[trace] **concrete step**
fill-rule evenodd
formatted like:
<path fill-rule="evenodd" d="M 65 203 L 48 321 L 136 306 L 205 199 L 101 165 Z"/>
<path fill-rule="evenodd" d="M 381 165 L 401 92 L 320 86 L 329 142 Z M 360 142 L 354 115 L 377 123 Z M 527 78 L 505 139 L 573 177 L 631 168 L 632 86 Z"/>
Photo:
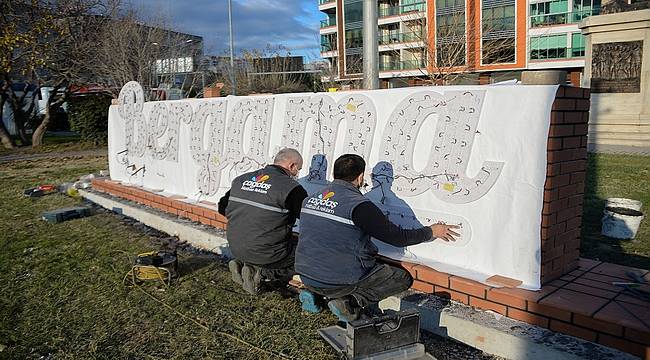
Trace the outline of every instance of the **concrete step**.
<path fill-rule="evenodd" d="M 401 310 L 415 308 L 421 313 L 421 328 L 435 334 L 453 339 L 488 353 L 509 359 L 544 360 L 550 359 L 585 360 L 602 360 L 607 359 L 630 360 L 638 358 L 626 353 L 574 337 L 558 333 L 522 322 L 491 312 L 480 311 L 468 306 L 441 298 L 434 295 L 417 293 L 411 291 L 398 296 L 393 296 L 379 303 L 381 309 Z"/>

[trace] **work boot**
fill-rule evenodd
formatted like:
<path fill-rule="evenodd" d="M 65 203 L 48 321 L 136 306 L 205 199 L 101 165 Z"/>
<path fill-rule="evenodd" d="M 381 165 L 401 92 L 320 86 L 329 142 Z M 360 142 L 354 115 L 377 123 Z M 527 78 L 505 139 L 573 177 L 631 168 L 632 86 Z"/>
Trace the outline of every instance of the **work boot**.
<path fill-rule="evenodd" d="M 243 281 L 243 289 L 247 292 L 252 295 L 256 295 L 260 293 L 260 287 L 262 280 L 261 272 L 260 268 L 247 265 L 244 265 L 241 272 Z"/>
<path fill-rule="evenodd" d="M 337 316 L 339 320 L 346 323 L 352 321 L 359 319 L 359 309 L 354 307 L 351 303 L 352 299 L 349 297 L 345 297 L 332 300 L 328 302 L 328 307 L 333 314 Z"/>
<path fill-rule="evenodd" d="M 231 275 L 233 282 L 241 286 L 243 286 L 242 270 L 242 264 L 239 260 L 234 259 L 230 261 L 229 261 L 228 265 Z"/>

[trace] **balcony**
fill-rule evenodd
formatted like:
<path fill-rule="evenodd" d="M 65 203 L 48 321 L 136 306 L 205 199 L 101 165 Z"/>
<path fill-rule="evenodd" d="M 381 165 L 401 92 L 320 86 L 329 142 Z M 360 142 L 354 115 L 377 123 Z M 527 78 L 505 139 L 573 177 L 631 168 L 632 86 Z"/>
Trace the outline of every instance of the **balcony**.
<path fill-rule="evenodd" d="M 425 33 L 419 32 L 406 32 L 404 33 L 394 33 L 383 35 L 379 35 L 379 45 L 383 45 L 403 43 L 410 42 L 420 41 L 424 41 L 426 37 Z"/>
<path fill-rule="evenodd" d="M 551 14 L 538 15 L 534 15 L 530 17 L 530 24 L 531 28 L 548 26 L 557 25 L 577 23 L 587 17 L 600 14 L 600 8 L 596 8 L 588 10 L 575 12 L 570 12 Z"/>
<path fill-rule="evenodd" d="M 409 70 L 413 70 L 424 69 L 426 66 L 424 61 L 412 60 L 414 61 L 401 61 L 379 62 L 379 71 L 390 71 Z"/>
<path fill-rule="evenodd" d="M 335 0 L 319 0 L 319 5 L 323 5 L 337 1 Z"/>
<path fill-rule="evenodd" d="M 568 59 L 583 58 L 585 53 L 585 46 L 577 46 L 575 47 L 559 48 L 551 49 L 531 50 L 530 56 L 530 60 L 535 61 L 549 60 Z"/>
<path fill-rule="evenodd" d="M 334 19 L 324 19 L 326 20 L 321 20 L 320 25 L 320 29 L 325 28 L 333 26 L 337 25 L 336 24 L 336 20 Z"/>
<path fill-rule="evenodd" d="M 426 10 L 426 2 L 422 2 L 418 3 L 410 4 L 408 5 L 394 6 L 383 8 L 378 9 L 378 17 L 385 17 L 397 15 L 400 15 L 417 12 L 421 12 Z"/>
<path fill-rule="evenodd" d="M 321 43 L 320 47 L 321 51 L 322 52 L 326 52 L 333 51 L 337 50 L 337 43 L 335 42 L 333 43 Z"/>

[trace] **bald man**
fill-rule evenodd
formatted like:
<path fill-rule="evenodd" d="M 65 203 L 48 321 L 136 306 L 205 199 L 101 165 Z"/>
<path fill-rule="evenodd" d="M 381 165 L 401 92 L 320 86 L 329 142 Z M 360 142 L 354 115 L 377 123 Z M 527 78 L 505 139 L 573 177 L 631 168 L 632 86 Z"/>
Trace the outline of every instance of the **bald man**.
<path fill-rule="evenodd" d="M 258 170 L 241 175 L 233 180 L 231 188 L 219 201 L 219 212 L 228 219 L 227 238 L 234 259 L 228 262 L 233 281 L 241 285 L 250 294 L 259 294 L 262 281 L 266 280 L 277 285 L 283 285 L 293 276 L 296 244 L 292 237 L 292 228 L 300 214 L 302 203 L 308 194 L 296 180 L 297 176 L 303 165 L 303 158 L 296 149 L 286 148 L 279 151 L 274 159 L 274 163 Z"/>

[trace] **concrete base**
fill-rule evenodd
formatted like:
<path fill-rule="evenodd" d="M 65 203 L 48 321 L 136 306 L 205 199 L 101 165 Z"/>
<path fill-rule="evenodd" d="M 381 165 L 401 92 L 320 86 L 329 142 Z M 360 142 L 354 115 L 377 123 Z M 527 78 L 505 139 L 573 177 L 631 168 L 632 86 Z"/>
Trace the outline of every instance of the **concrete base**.
<path fill-rule="evenodd" d="M 92 202 L 109 210 L 135 219 L 146 225 L 173 236 L 178 237 L 180 241 L 185 241 L 192 246 L 226 256 L 231 258 L 231 255 L 226 238 L 225 231 L 212 227 L 185 220 L 161 211 L 103 193 L 91 190 L 79 190 L 81 196 Z"/>
<path fill-rule="evenodd" d="M 380 302 L 379 306 L 383 309 L 402 310 L 412 308 L 419 309 L 421 316 L 421 328 L 441 336 L 448 337 L 488 353 L 509 359 L 543 360 L 552 359 L 590 360 L 609 359 L 628 360 L 639 359 L 626 353 L 590 342 L 517 321 L 495 313 L 476 310 L 468 306 L 437 297 L 433 295 L 414 293 L 409 293 L 401 297 L 394 296 Z"/>
<path fill-rule="evenodd" d="M 522 84 L 527 85 L 553 85 L 562 84 L 566 83 L 567 75 L 567 71 L 555 70 L 539 70 L 537 71 L 522 71 L 521 78 Z"/>

